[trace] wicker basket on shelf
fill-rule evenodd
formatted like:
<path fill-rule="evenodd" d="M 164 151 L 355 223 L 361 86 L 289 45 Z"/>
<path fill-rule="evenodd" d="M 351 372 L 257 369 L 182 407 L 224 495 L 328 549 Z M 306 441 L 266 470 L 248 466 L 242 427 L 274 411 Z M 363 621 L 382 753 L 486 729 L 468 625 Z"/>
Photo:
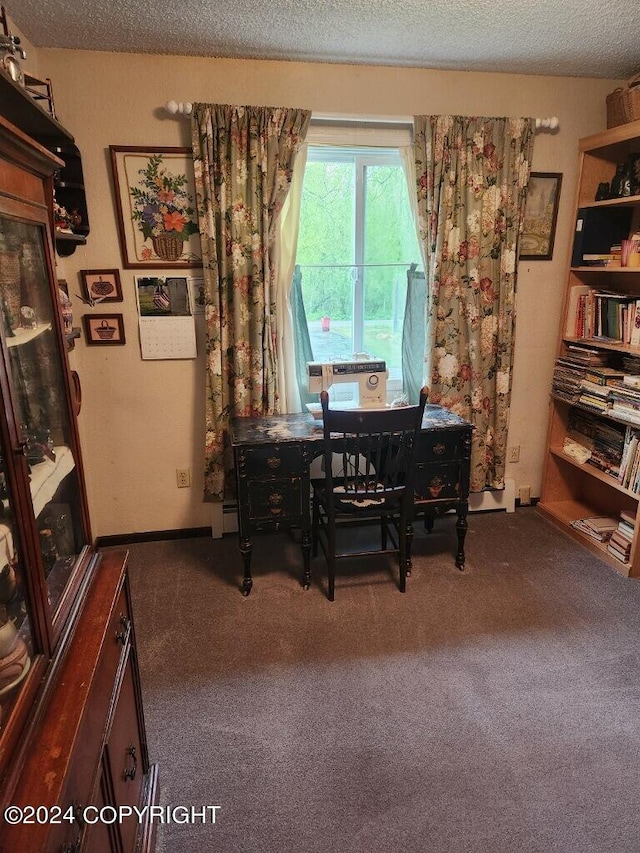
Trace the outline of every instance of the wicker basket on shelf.
<path fill-rule="evenodd" d="M 620 87 L 616 89 L 606 97 L 607 119 L 607 127 L 611 128 L 634 121 L 640 120 L 640 73 L 629 80 L 625 87 Z"/>

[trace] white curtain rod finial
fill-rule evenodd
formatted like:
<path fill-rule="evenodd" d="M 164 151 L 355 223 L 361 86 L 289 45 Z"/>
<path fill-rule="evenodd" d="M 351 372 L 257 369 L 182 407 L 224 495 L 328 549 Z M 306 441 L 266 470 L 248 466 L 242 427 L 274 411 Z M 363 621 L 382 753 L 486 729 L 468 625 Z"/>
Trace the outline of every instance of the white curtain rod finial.
<path fill-rule="evenodd" d="M 541 129 L 556 130 L 559 126 L 559 118 L 555 117 L 543 118 L 536 118 L 535 123 L 536 130 Z"/>
<path fill-rule="evenodd" d="M 192 103 L 188 102 L 177 102 L 173 100 L 166 102 L 165 110 L 172 115 L 190 115 L 192 111 Z"/>

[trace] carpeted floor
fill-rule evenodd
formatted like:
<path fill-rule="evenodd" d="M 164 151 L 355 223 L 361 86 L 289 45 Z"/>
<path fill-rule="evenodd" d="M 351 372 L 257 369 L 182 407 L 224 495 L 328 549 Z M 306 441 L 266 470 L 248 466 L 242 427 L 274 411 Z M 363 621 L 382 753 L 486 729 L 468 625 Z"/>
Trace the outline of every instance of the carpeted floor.
<path fill-rule="evenodd" d="M 454 566 L 454 517 L 440 520 L 431 536 L 420 531 L 414 541 L 413 573 L 405 596 L 397 590 L 395 567 L 376 560 L 338 575 L 335 603 L 326 601 L 324 564 L 314 560 L 314 585 L 307 593 L 298 585 L 299 549 L 285 533 L 254 539 L 254 588 L 246 600 L 238 591 L 242 568 L 235 536 L 139 544 L 130 547 L 131 578 L 150 754 L 159 763 L 163 805 L 220 805 L 216 825 L 170 825 L 160 828 L 159 852 L 279 853 L 639 853 L 640 812 L 635 801 L 640 789 L 640 582 L 623 578 L 542 519 L 534 508 L 511 513 L 472 514 L 467 541 L 467 569 L 461 574 Z"/>

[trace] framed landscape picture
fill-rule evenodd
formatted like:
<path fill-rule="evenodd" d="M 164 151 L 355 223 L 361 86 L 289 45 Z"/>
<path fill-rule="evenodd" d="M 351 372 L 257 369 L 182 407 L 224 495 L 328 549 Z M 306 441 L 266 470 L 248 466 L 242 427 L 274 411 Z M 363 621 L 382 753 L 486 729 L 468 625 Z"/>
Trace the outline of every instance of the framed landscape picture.
<path fill-rule="evenodd" d="M 192 152 L 189 148 L 110 146 L 122 261 L 125 268 L 185 268 L 202 266 L 194 184 Z"/>
<path fill-rule="evenodd" d="M 519 256 L 521 260 L 552 260 L 562 177 L 562 173 L 553 173 L 531 172 L 524 216 L 523 231 L 520 238 L 520 252 Z"/>

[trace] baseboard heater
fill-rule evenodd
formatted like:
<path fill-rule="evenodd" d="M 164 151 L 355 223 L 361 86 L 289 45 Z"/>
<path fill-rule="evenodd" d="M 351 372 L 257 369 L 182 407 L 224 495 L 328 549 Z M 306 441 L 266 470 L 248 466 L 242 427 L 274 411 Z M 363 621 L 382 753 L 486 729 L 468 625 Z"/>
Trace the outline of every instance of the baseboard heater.
<path fill-rule="evenodd" d="M 515 502 L 516 494 L 515 481 L 510 478 L 505 479 L 505 489 L 486 489 L 481 492 L 471 493 L 469 499 L 469 512 L 481 511 L 504 510 L 509 513 L 515 512 Z"/>
<path fill-rule="evenodd" d="M 509 478 L 505 480 L 505 488 L 500 490 L 496 489 L 486 489 L 481 492 L 471 494 L 469 500 L 469 512 L 505 510 L 509 513 L 515 512 L 515 498 L 516 494 L 515 481 Z M 222 514 L 222 524 L 223 534 L 238 532 L 237 513 L 237 504 L 233 502 L 223 503 Z"/>

